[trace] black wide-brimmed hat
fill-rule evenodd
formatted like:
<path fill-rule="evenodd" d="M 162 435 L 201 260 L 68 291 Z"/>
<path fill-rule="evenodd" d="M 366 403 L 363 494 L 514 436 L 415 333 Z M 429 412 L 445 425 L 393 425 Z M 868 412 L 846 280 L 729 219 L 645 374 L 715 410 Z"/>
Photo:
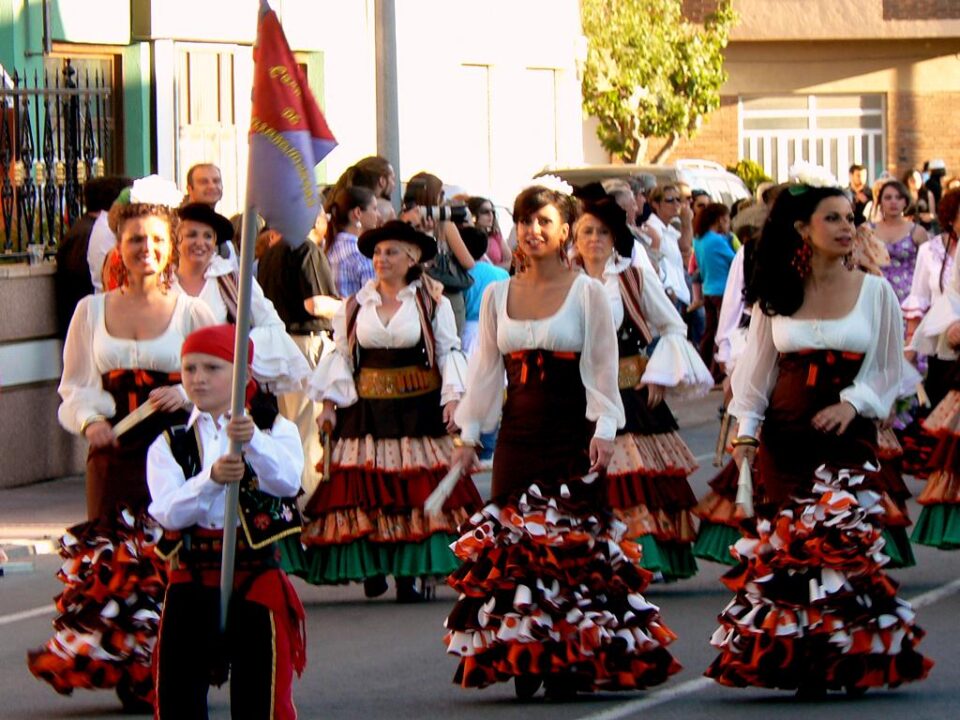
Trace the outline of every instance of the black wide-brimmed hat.
<path fill-rule="evenodd" d="M 221 215 L 208 205 L 204 203 L 195 202 L 181 206 L 178 210 L 179 219 L 192 221 L 208 225 L 214 230 L 218 244 L 234 238 L 234 228 L 229 219 Z"/>
<path fill-rule="evenodd" d="M 382 241 L 393 240 L 413 244 L 421 249 L 421 255 L 420 262 L 425 262 L 434 258 L 437 252 L 437 243 L 433 238 L 419 231 L 407 222 L 396 220 L 392 220 L 385 223 L 380 227 L 365 232 L 358 238 L 358 248 L 361 254 L 372 259 L 375 246 Z"/>
<path fill-rule="evenodd" d="M 581 218 L 583 214 L 589 214 L 595 216 L 609 228 L 614 237 L 614 248 L 621 257 L 630 258 L 633 253 L 635 238 L 627 223 L 626 213 L 620 205 L 610 196 L 605 196 L 601 198 L 583 200 Z"/>

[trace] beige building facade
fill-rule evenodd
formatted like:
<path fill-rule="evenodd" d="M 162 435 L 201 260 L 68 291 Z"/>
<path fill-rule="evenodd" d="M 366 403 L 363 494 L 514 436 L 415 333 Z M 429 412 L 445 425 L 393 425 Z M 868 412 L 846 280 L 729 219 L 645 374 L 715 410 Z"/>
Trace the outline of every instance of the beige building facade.
<path fill-rule="evenodd" d="M 708 158 L 730 165 L 745 157 L 757 161 L 776 179 L 785 179 L 788 166 L 798 158 L 824 165 L 844 180 L 850 163 L 865 164 L 871 181 L 884 171 L 899 174 L 935 158 L 945 160 L 949 174 L 960 174 L 960 0 L 733 0 L 740 18 L 725 55 L 729 79 L 722 90 L 721 108 L 706 119 L 697 136 L 680 143 L 672 158 Z M 715 0 L 684 0 L 686 16 L 698 21 L 717 4 Z"/>

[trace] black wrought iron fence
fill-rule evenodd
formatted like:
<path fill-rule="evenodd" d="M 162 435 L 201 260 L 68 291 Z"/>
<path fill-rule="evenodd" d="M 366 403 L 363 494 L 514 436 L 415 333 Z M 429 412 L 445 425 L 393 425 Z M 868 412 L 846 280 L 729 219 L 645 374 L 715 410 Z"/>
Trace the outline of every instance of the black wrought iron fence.
<path fill-rule="evenodd" d="M 106 77 L 98 70 L 81 78 L 67 58 L 60 72 L 44 72 L 42 84 L 38 72 L 33 73 L 33 81 L 15 71 L 11 77 L 12 87 L 0 83 L 0 253 L 0 259 L 26 257 L 29 244 L 40 245 L 48 253 L 54 250 L 68 228 L 82 213 L 82 187 L 88 178 L 102 176 L 110 165 L 111 133 L 111 90 Z"/>

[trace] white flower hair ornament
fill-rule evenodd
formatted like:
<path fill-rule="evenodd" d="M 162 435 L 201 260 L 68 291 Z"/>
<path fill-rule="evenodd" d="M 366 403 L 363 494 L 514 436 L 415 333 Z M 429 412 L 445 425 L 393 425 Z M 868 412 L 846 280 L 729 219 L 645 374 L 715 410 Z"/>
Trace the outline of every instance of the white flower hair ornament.
<path fill-rule="evenodd" d="M 530 187 L 542 186 L 552 191 L 562 193 L 568 195 L 572 195 L 573 191 L 573 187 L 568 183 L 556 175 L 548 174 L 536 178 L 536 180 Z"/>
<path fill-rule="evenodd" d="M 789 188 L 792 194 L 798 194 L 807 188 L 817 188 L 840 187 L 838 180 L 831 172 L 821 166 L 803 161 L 799 161 L 790 167 L 788 174 L 789 181 L 800 185 Z"/>
<path fill-rule="evenodd" d="M 158 175 L 151 175 L 135 180 L 132 186 L 122 191 L 116 202 L 123 204 L 141 203 L 155 205 L 161 205 L 173 208 L 179 207 L 183 199 L 183 195 L 173 182 Z"/>

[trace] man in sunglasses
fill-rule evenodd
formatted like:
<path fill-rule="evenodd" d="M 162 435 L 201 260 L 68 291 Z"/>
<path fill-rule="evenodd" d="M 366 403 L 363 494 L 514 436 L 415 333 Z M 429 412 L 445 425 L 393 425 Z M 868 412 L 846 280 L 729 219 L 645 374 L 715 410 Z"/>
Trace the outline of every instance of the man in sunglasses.
<path fill-rule="evenodd" d="M 684 314 L 691 298 L 685 270 L 692 252 L 692 211 L 689 204 L 683 202 L 680 190 L 675 184 L 657 185 L 650 193 L 649 198 L 653 213 L 647 221 L 659 234 L 661 239 L 660 251 L 664 254 L 661 263 L 664 279 L 664 288 L 680 312 Z M 672 225 L 672 221 L 679 216 L 680 222 L 680 231 Z"/>

